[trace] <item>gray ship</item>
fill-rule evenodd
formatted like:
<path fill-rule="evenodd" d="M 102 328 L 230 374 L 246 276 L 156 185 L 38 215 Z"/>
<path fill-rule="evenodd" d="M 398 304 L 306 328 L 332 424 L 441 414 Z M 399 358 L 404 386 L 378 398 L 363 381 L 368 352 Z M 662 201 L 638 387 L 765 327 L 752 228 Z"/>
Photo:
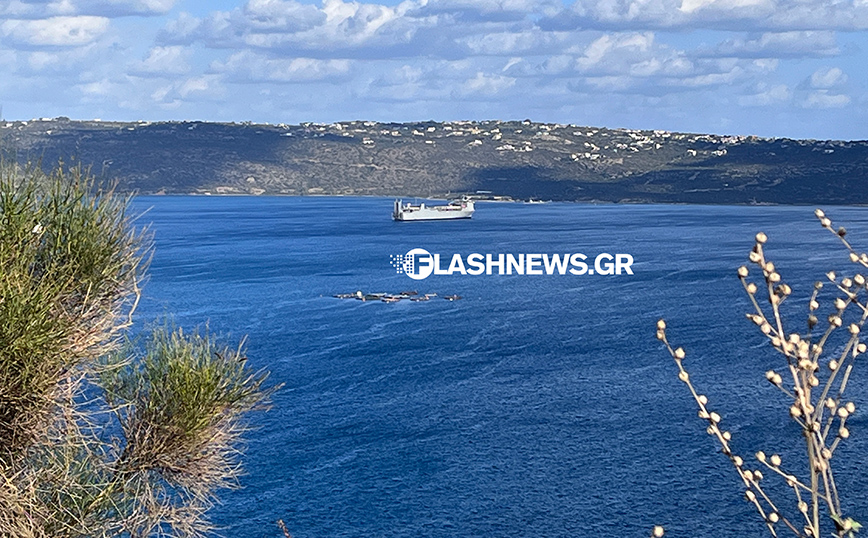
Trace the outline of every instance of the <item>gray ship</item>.
<path fill-rule="evenodd" d="M 402 200 L 395 200 L 392 218 L 397 221 L 447 220 L 458 219 L 467 219 L 471 218 L 475 210 L 474 203 L 472 200 L 458 200 L 450 202 L 445 205 L 431 206 L 427 206 L 423 203 L 418 205 L 404 204 Z"/>

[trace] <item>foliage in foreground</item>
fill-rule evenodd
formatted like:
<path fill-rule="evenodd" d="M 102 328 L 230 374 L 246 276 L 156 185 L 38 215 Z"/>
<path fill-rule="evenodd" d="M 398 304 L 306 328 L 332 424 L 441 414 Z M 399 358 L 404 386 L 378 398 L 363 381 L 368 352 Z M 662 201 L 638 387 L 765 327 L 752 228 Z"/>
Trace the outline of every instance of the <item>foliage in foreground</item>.
<path fill-rule="evenodd" d="M 824 287 L 823 282 L 817 282 L 810 298 L 806 332 L 793 331 L 782 315 L 780 306 L 793 293 L 764 252 L 767 236 L 760 231 L 748 259 L 763 273 L 759 286 L 748 279 L 750 271 L 746 265 L 738 268 L 738 275 L 755 310 L 747 315 L 783 359 L 780 369 L 766 372 L 765 378 L 785 395 L 788 416 L 798 425 L 804 439 L 806 461 L 785 464 L 780 455 L 757 452 L 754 458 L 769 474 L 778 476 L 793 494 L 791 505 L 781 505 L 764 480 L 764 471 L 750 464 L 732 450 L 730 432 L 722 428 L 720 415 L 710 409 L 708 397 L 697 390 L 684 366 L 685 352 L 682 347 L 674 348 L 667 338 L 665 321 L 657 321 L 657 336 L 665 345 L 679 368 L 678 378 L 686 384 L 699 408 L 699 416 L 708 422 L 707 433 L 716 439 L 734 467 L 745 488 L 745 499 L 753 505 L 773 537 L 782 531 L 800 538 L 817 538 L 822 536 L 853 537 L 862 525 L 844 512 L 832 465 L 835 452 L 851 434 L 846 423 L 856 410 L 855 404 L 843 398 L 857 358 L 868 349 L 859 337 L 868 316 L 868 283 L 862 273 L 842 278 L 830 271 L 826 276 L 833 286 L 834 298 L 827 298 L 824 305 L 830 311 L 823 321 L 817 316 L 821 310 L 820 294 Z M 849 261 L 868 269 L 868 253 L 858 253 L 845 238 L 845 228 L 834 229 L 831 222 L 820 209 L 815 213 L 822 226 L 837 235 L 849 252 Z M 794 472 L 793 468 L 807 468 L 807 477 Z M 663 536 L 663 527 L 654 527 L 653 536 Z"/>
<path fill-rule="evenodd" d="M 63 170 L 62 166 L 52 173 L 0 163 L 0 482 L 0 537 L 19 538 L 200 536 L 212 529 L 205 516 L 219 488 L 233 486 L 240 470 L 238 459 L 245 412 L 264 406 L 272 390 L 263 388 L 265 374 L 248 370 L 242 350 L 222 347 L 206 334 L 187 334 L 168 325 L 157 329 L 140 345 L 122 340 L 132 321 L 150 251 L 148 235 L 134 229 L 127 213 L 127 200 L 97 186 L 92 178 L 78 170 Z"/>

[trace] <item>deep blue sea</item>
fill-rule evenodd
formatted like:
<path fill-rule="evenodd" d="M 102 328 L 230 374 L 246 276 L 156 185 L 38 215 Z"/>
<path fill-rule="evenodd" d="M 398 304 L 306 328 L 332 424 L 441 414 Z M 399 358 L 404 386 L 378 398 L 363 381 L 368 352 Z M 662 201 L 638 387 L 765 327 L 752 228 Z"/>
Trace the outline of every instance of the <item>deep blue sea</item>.
<path fill-rule="evenodd" d="M 139 197 L 133 204 L 154 233 L 156 250 L 138 317 L 141 324 L 168 313 L 184 328 L 206 324 L 232 344 L 246 336 L 250 365 L 270 370 L 273 383 L 283 383 L 270 411 L 252 416 L 241 489 L 225 492 L 211 516 L 228 538 L 282 537 L 275 521 L 282 518 L 294 538 L 361 537 L 647 537 L 653 524 L 667 527 L 667 537 L 767 536 L 767 532 L 742 494 L 739 480 L 705 428 L 671 358 L 654 336 L 656 319 L 667 318 L 670 339 L 687 350 L 686 368 L 733 435 L 734 448 L 754 467 L 754 452 L 780 453 L 792 473 L 804 471 L 799 433 L 788 418 L 786 398 L 764 380 L 764 372 L 783 363 L 744 315 L 750 307 L 736 275 L 760 229 L 770 236 L 766 251 L 795 292 L 784 305 L 794 331 L 803 331 L 810 287 L 830 269 L 854 272 L 840 243 L 818 224 L 810 207 L 725 207 L 703 206 L 480 203 L 472 221 L 397 223 L 390 221 L 391 199 L 371 198 Z M 479 253 L 628 253 L 634 257 L 633 276 L 433 275 L 419 282 L 395 272 L 389 257 L 417 247 L 445 255 Z M 836 453 L 837 481 L 850 513 L 859 521 L 868 521 L 868 486 L 864 463 L 868 459 L 867 366 L 857 370 L 847 391 L 860 409 L 849 422 L 852 436 Z M 332 294 L 350 292 L 398 292 L 406 289 L 463 296 L 463 300 L 386 303 L 334 299 Z M 868 250 L 868 208 L 825 208 L 836 223 L 847 226 L 854 242 Z M 795 515 L 791 493 L 766 472 L 784 512 Z"/>

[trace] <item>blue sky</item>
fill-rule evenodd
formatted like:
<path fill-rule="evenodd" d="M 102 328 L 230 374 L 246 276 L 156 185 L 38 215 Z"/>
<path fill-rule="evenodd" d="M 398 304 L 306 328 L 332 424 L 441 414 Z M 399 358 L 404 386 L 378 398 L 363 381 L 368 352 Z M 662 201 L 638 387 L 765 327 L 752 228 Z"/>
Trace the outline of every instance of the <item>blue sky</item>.
<path fill-rule="evenodd" d="M 252 121 L 273 123 L 326 122 L 357 119 L 384 121 L 518 119 L 599 126 L 822 139 L 868 139 L 868 0 L 466 0 L 346 1 L 248 0 L 0 0 L 0 102 L 5 120 L 65 116 L 76 119 Z"/>

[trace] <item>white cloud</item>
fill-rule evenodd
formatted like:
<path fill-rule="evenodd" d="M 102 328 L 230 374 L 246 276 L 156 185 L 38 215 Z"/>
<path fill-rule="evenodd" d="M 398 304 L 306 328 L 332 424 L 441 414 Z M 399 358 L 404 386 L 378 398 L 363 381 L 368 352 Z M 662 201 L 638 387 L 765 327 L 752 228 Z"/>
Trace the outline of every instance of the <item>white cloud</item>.
<path fill-rule="evenodd" d="M 180 46 L 169 46 L 163 47 L 159 46 L 151 49 L 145 59 L 132 65 L 131 73 L 141 76 L 165 76 L 182 75 L 190 72 L 191 68 L 189 61 L 192 52 L 187 48 Z"/>
<path fill-rule="evenodd" d="M 18 46 L 55 47 L 72 47 L 86 45 L 93 42 L 107 31 L 109 24 L 109 19 L 103 17 L 85 16 L 68 17 L 63 15 L 46 19 L 30 20 L 7 20 L 0 24 L 0 34 L 7 40 Z"/>
<path fill-rule="evenodd" d="M 130 16 L 149 16 L 165 14 L 174 6 L 177 0 L 30 0 L 10 0 L 0 3 L 0 16 L 25 19 L 42 19 L 55 16 L 81 16 L 85 15 L 96 16 L 103 16 L 108 18 Z"/>
<path fill-rule="evenodd" d="M 820 69 L 813 73 L 810 78 L 810 87 L 816 89 L 828 89 L 840 86 L 846 83 L 848 78 L 846 74 L 838 67 Z"/>
<path fill-rule="evenodd" d="M 590 43 L 576 62 L 577 71 L 584 74 L 597 76 L 601 75 L 624 76 L 643 78 L 655 76 L 668 77 L 688 76 L 695 73 L 697 65 L 682 52 L 666 45 L 657 43 L 653 32 L 643 32 L 641 33 L 606 34 Z"/>
<path fill-rule="evenodd" d="M 842 94 L 834 94 L 829 92 L 829 90 L 816 90 L 809 93 L 802 104 L 806 108 L 816 108 L 820 109 L 841 108 L 850 104 L 851 99 L 848 95 Z"/>
<path fill-rule="evenodd" d="M 868 30 L 868 4 L 862 0 L 843 0 L 832 2 L 793 0 L 578 0 L 556 15 L 548 17 L 542 22 L 545 27 L 566 29 L 578 27 L 617 30 L 680 28 L 741 31 L 750 30 L 789 31 L 822 30 Z"/>
<path fill-rule="evenodd" d="M 525 19 L 529 13 L 556 14 L 562 3 L 549 0 L 422 0 L 417 7 L 413 8 L 409 13 L 415 17 L 423 17 L 433 15 L 447 15 L 450 19 L 457 20 L 484 22 L 485 21 L 500 22 L 519 21 Z"/>
<path fill-rule="evenodd" d="M 756 93 L 741 96 L 738 100 L 738 105 L 749 107 L 758 107 L 782 104 L 788 102 L 792 97 L 792 93 L 786 84 L 780 84 L 765 89 L 761 89 Z"/>
<path fill-rule="evenodd" d="M 168 25 L 160 38 L 168 43 L 187 44 L 202 42 L 209 46 L 224 48 L 241 48 L 248 47 L 261 49 L 303 51 L 315 50 L 327 55 L 340 51 L 405 44 L 411 40 L 417 27 L 403 16 L 407 8 L 404 3 L 394 8 L 377 4 L 324 0 L 322 8 L 289 0 L 250 0 L 242 7 L 229 12 L 216 12 L 201 20 L 185 14 Z"/>
<path fill-rule="evenodd" d="M 500 75 L 488 75 L 482 72 L 477 72 L 473 78 L 467 80 L 461 85 L 460 92 L 462 96 L 471 96 L 485 98 L 492 98 L 515 85 L 516 79 Z"/>
<path fill-rule="evenodd" d="M 350 61 L 341 59 L 325 60 L 306 58 L 277 59 L 269 58 L 249 52 L 242 52 L 231 55 L 225 62 L 219 62 L 212 65 L 213 71 L 229 76 L 232 80 L 245 83 L 262 81 L 292 83 L 342 79 L 350 70 L 351 65 Z"/>
<path fill-rule="evenodd" d="M 837 44 L 835 33 L 830 31 L 791 31 L 787 32 L 767 32 L 760 35 L 745 38 L 738 37 L 723 42 L 708 52 L 700 51 L 701 55 L 724 56 L 731 56 L 751 58 L 817 57 L 839 55 L 841 51 Z"/>
<path fill-rule="evenodd" d="M 218 99 L 226 93 L 218 75 L 204 75 L 179 80 L 170 84 L 161 86 L 150 94 L 151 101 L 162 108 L 177 108 L 186 103 L 200 101 L 213 101 Z"/>

